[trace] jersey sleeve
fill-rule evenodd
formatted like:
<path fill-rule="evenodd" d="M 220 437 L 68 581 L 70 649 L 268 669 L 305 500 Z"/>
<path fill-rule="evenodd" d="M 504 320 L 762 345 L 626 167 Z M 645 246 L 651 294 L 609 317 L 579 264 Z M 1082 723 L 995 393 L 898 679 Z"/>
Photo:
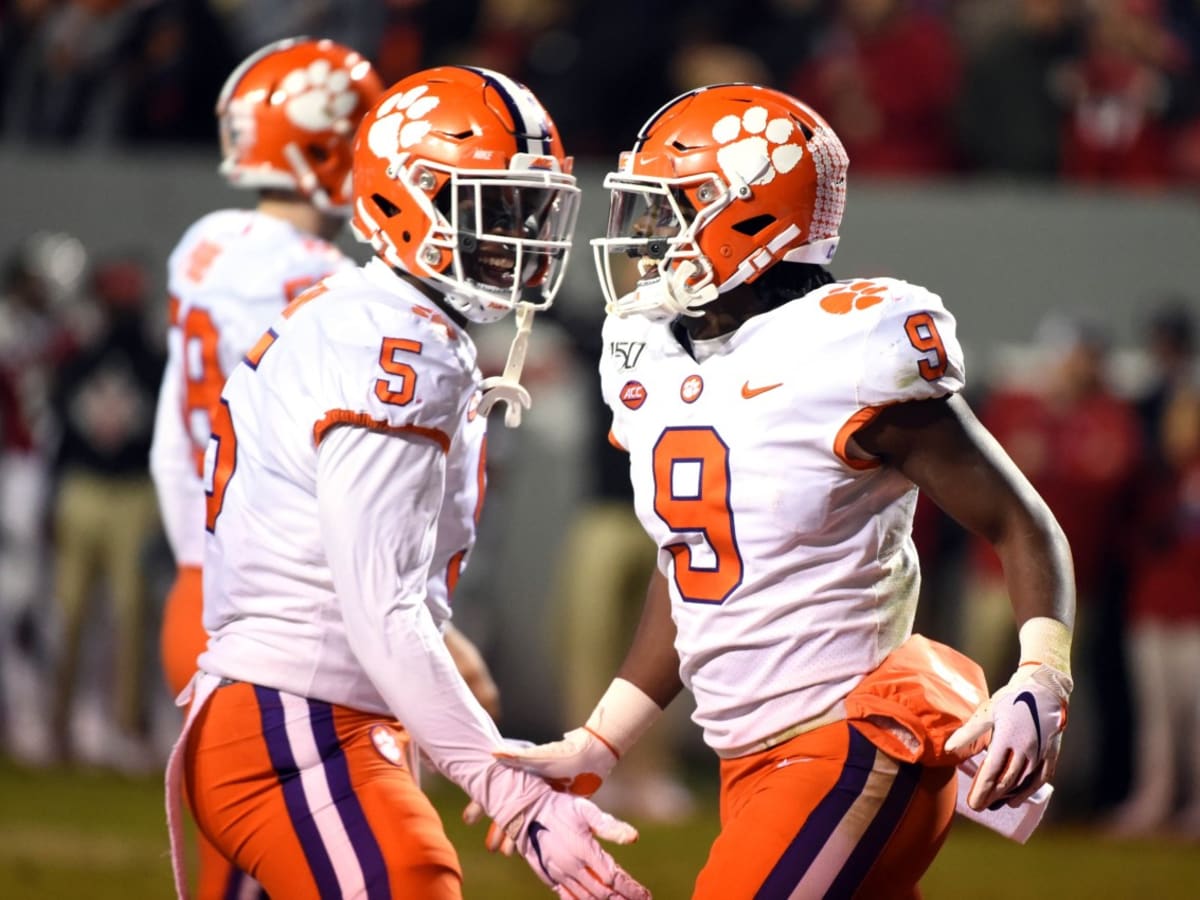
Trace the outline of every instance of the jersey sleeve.
<path fill-rule="evenodd" d="M 856 402 L 863 407 L 874 407 L 892 403 L 937 398 L 962 391 L 965 383 L 965 368 L 962 349 L 957 337 L 955 320 L 937 295 L 921 287 L 901 282 L 890 282 L 888 296 L 879 307 L 881 311 L 863 346 L 861 372 L 856 391 Z"/>
<path fill-rule="evenodd" d="M 328 377 L 336 381 L 335 390 L 326 394 L 330 402 L 314 425 L 314 437 L 318 444 L 330 428 L 340 425 L 355 425 L 373 430 L 424 438 L 448 452 L 476 384 L 453 344 L 454 340 L 416 316 L 405 317 L 403 313 L 370 322 L 340 319 L 329 305 L 317 326 L 335 339 L 328 346 L 335 347 L 323 364 Z"/>
<path fill-rule="evenodd" d="M 424 599 L 447 463 L 438 451 L 424 442 L 404 440 L 357 429 L 336 429 L 318 449 L 317 490 L 321 533 L 351 649 L 382 697 L 436 767 L 500 821 L 507 822 L 545 788 L 540 781 L 499 769 L 492 754 L 503 743 L 498 728 L 473 696 L 456 667 Z"/>
<path fill-rule="evenodd" d="M 159 390 L 149 462 L 165 532 L 177 564 L 199 565 L 203 555 L 203 536 L 197 510 L 203 507 L 203 485 L 193 461 L 193 447 L 184 418 L 184 393 L 181 331 L 173 324 L 167 336 L 168 356 Z"/>

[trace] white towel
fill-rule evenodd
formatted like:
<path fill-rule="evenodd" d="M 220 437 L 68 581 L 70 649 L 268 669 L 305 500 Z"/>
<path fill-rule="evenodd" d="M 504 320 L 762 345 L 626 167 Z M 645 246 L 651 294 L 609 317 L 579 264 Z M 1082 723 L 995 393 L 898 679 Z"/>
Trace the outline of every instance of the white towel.
<path fill-rule="evenodd" d="M 968 819 L 979 823 L 1021 844 L 1025 843 L 1041 821 L 1054 789 L 1049 783 L 1044 784 L 1028 798 L 1015 808 L 1005 805 L 995 810 L 976 811 L 967 805 L 966 798 L 975 775 L 987 751 L 981 751 L 974 756 L 961 763 L 957 770 L 957 793 L 956 812 Z"/>

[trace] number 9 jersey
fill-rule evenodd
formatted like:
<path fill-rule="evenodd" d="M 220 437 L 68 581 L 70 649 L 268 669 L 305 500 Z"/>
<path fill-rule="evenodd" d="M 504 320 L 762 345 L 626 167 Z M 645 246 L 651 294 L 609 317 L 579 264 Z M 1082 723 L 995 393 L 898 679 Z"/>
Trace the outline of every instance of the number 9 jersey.
<path fill-rule="evenodd" d="M 697 720 L 710 747 L 725 758 L 762 749 L 769 739 L 796 727 L 844 718 L 842 703 L 847 693 L 910 635 L 921 581 L 911 529 L 918 489 L 897 471 L 847 454 L 848 439 L 885 405 L 947 396 L 964 388 L 964 365 L 953 318 L 935 294 L 903 281 L 881 278 L 832 283 L 750 319 L 731 334 L 683 348 L 671 325 L 636 316 L 607 318 L 600 368 L 604 398 L 613 415 L 611 442 L 629 452 L 637 516 L 659 548 L 659 564 L 669 583 L 683 683 L 695 695 Z"/>

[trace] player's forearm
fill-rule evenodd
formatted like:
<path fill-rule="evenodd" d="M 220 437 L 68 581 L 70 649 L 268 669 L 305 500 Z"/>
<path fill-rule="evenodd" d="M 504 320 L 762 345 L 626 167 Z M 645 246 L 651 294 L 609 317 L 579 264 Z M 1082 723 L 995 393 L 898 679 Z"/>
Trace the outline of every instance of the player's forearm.
<path fill-rule="evenodd" d="M 666 707 L 683 688 L 679 673 L 679 657 L 675 648 L 676 628 L 671 615 L 669 589 L 665 577 L 656 569 L 651 576 L 641 617 L 631 645 L 617 675 L 636 686 L 662 708 Z"/>
<path fill-rule="evenodd" d="M 1007 526 L 1002 535 L 993 545 L 1001 561 L 1007 588 L 1017 624 L 1022 624 L 1032 618 L 1046 617 L 1058 620 L 1069 628 L 1073 627 L 1075 611 L 1075 590 L 1072 559 L 1068 543 L 1054 517 L 1039 499 L 1037 507 L 1025 511 Z"/>

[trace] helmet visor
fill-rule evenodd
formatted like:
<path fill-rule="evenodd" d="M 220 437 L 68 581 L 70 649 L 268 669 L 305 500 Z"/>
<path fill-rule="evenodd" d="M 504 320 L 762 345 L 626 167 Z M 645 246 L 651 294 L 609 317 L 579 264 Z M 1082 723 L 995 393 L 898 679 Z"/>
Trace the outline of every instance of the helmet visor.
<path fill-rule="evenodd" d="M 478 289 L 547 306 L 556 291 L 565 267 L 578 210 L 579 192 L 572 180 L 556 183 L 523 174 L 515 177 L 488 172 L 488 177 L 465 174 L 452 178 L 438 195 L 436 204 L 456 235 L 456 277 Z"/>
<path fill-rule="evenodd" d="M 612 187 L 609 220 L 606 235 L 610 252 L 624 251 L 628 256 L 648 256 L 659 260 L 665 256 L 671 239 L 687 231 L 695 219 L 696 210 L 682 187 L 678 185 L 646 184 L 631 185 L 615 184 Z"/>

